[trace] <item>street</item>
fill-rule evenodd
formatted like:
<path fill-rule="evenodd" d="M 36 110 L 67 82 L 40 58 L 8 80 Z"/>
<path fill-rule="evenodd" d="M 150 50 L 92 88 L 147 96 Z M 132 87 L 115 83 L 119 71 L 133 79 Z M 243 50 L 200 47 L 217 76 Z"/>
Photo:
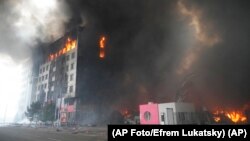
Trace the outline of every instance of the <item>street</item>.
<path fill-rule="evenodd" d="M 80 132 L 76 134 L 71 131 L 63 131 L 57 132 L 56 129 L 37 128 L 19 127 L 0 127 L 0 141 L 103 141 L 107 140 L 107 136 L 102 133 L 94 132 L 94 130 L 92 130 L 91 132 L 85 131 L 87 132 Z"/>

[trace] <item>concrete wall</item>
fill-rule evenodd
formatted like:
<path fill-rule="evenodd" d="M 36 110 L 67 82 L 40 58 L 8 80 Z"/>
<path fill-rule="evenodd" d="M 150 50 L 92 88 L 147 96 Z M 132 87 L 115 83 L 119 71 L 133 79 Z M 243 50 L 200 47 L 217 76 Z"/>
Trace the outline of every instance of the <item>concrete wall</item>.
<path fill-rule="evenodd" d="M 195 112 L 195 109 L 193 104 L 189 103 L 175 103 L 176 111 L 177 112 Z"/>
<path fill-rule="evenodd" d="M 181 121 L 179 117 L 178 118 L 178 114 L 183 113 L 188 115 L 185 115 L 185 117 L 192 118 L 191 115 L 192 117 L 195 111 L 195 109 L 193 105 L 194 104 L 186 103 L 177 103 L 173 102 L 171 103 L 166 103 L 158 104 L 159 110 L 159 118 L 160 124 L 185 124 L 184 123 L 186 124 L 187 122 L 191 124 L 193 122 L 187 121 Z M 173 110 L 173 118 L 172 116 L 170 117 L 174 119 L 172 120 L 174 121 L 169 123 L 170 119 L 167 118 L 170 118 L 168 114 L 167 113 L 167 108 L 172 108 Z M 161 116 L 163 116 L 164 121 L 162 121 Z"/>
<path fill-rule="evenodd" d="M 161 115 L 164 114 L 164 121 L 166 122 L 164 122 L 160 119 L 158 120 L 160 120 L 160 124 L 163 124 L 161 125 L 166 124 L 170 124 L 166 121 L 168 121 L 167 116 L 167 110 L 165 109 L 170 108 L 174 109 L 173 110 L 173 112 L 176 113 L 176 104 L 174 103 L 162 103 L 158 105 L 159 109 L 159 114 L 158 112 L 159 116 L 159 119 L 160 117 L 161 119 Z M 174 115 L 174 124 L 176 124 L 177 123 L 176 118 L 174 113 Z"/>

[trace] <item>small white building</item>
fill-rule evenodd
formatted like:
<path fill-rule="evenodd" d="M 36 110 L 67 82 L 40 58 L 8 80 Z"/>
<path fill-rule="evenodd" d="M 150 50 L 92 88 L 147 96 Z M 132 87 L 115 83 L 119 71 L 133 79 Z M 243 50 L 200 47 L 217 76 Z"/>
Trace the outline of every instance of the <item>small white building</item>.
<path fill-rule="evenodd" d="M 184 124 L 195 124 L 197 123 L 197 119 L 195 113 L 195 108 L 193 104 L 189 103 L 171 102 L 172 103 L 162 103 L 158 104 L 154 103 L 149 103 L 144 105 L 140 105 L 140 123 L 143 124 L 158 124 L 165 125 Z"/>

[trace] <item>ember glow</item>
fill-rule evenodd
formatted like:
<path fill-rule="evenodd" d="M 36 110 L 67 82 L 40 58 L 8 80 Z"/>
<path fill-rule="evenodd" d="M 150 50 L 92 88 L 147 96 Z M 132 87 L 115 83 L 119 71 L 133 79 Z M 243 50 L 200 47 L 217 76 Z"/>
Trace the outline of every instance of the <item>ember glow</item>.
<path fill-rule="evenodd" d="M 219 117 L 214 117 L 214 121 L 217 122 L 218 122 L 222 119 Z"/>
<path fill-rule="evenodd" d="M 70 38 L 68 38 L 66 43 L 64 47 L 57 52 L 53 54 L 50 54 L 48 59 L 49 61 L 53 60 L 62 55 L 74 49 L 75 47 L 76 49 L 76 40 L 74 40 Z"/>
<path fill-rule="evenodd" d="M 130 118 L 132 116 L 128 109 L 124 109 L 120 111 L 122 112 L 121 113 L 124 118 Z"/>
<path fill-rule="evenodd" d="M 103 59 L 105 58 L 105 49 L 106 41 L 106 37 L 105 36 L 101 36 L 100 40 L 99 41 L 99 47 L 100 49 L 99 56 L 102 60 Z"/>
<path fill-rule="evenodd" d="M 234 112 L 229 112 L 225 115 L 235 123 L 240 122 L 242 122 L 246 121 L 247 117 L 246 119 L 246 115 L 245 117 L 241 112 L 237 112 L 233 111 Z"/>
<path fill-rule="evenodd" d="M 244 115 L 242 111 L 229 111 L 221 110 L 217 110 L 213 113 L 214 117 L 213 117 L 215 122 L 222 122 L 222 118 L 224 117 L 224 118 L 228 119 L 234 123 L 243 123 L 247 121 L 247 117 Z"/>
<path fill-rule="evenodd" d="M 99 54 L 100 59 L 101 58 L 105 58 L 105 53 L 102 49 Z"/>

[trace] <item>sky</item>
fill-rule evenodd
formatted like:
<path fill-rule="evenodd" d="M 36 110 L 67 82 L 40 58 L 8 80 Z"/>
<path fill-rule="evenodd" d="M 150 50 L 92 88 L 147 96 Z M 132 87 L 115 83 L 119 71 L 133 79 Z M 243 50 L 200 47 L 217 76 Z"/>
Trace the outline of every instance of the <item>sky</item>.
<path fill-rule="evenodd" d="M 191 80 L 194 85 L 192 91 L 195 101 L 202 101 L 210 106 L 215 105 L 227 107 L 234 106 L 242 106 L 249 102 L 250 66 L 248 62 L 250 58 L 249 40 L 250 34 L 250 16 L 249 2 L 245 0 L 238 1 L 234 0 L 225 0 L 221 1 L 213 0 L 149 0 L 86 0 L 82 1 L 78 0 L 62 0 L 44 1 L 40 3 L 34 0 L 23 1 L 13 0 L 9 1 L 5 0 L 0 2 L 0 57 L 10 56 L 18 66 L 23 60 L 30 58 L 34 61 L 39 60 L 42 53 L 41 43 L 48 43 L 55 40 L 60 37 L 68 30 L 75 26 L 81 25 L 89 32 L 107 35 L 108 39 L 108 47 L 109 63 L 104 67 L 106 72 L 113 72 L 106 78 L 110 85 L 116 84 L 114 88 L 106 86 L 102 86 L 103 89 L 111 89 L 108 93 L 116 98 L 111 104 L 135 107 L 139 104 L 146 103 L 149 101 L 158 102 L 165 102 L 174 101 L 177 92 L 181 87 L 182 82 L 191 74 L 196 76 Z"/>

